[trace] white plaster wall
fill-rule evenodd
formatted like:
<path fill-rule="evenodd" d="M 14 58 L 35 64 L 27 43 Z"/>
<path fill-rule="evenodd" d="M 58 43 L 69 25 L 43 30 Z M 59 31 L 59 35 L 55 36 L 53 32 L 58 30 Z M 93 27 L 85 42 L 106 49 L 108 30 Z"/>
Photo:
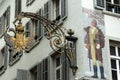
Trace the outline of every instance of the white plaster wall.
<path fill-rule="evenodd" d="M 93 2 L 95 1 L 93 0 L 89 0 L 85 1 L 87 0 L 82 0 L 82 5 L 81 3 L 82 7 L 90 9 L 94 9 L 94 7 L 92 6 L 94 6 Z"/>
<path fill-rule="evenodd" d="M 106 35 L 109 36 L 117 38 L 120 38 L 120 18 L 114 17 L 108 16 L 110 15 L 105 15 L 105 23 L 106 31 Z"/>

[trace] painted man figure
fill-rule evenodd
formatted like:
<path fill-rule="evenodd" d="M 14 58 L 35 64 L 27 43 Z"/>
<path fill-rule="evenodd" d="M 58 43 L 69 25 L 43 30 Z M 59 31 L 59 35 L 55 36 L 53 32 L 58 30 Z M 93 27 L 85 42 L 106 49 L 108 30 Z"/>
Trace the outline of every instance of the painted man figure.
<path fill-rule="evenodd" d="M 102 80 L 103 79 L 105 79 L 104 74 L 103 62 L 102 55 L 102 49 L 104 46 L 104 36 L 102 32 L 97 26 L 97 22 L 94 18 L 91 23 L 91 25 L 86 28 L 85 29 L 86 33 L 87 33 L 85 37 L 85 46 L 88 50 L 88 59 L 89 57 L 92 61 L 93 65 L 94 75 L 91 77 L 98 78 L 97 71 L 98 71 L 97 66 L 97 62 L 98 60 L 101 75 Z"/>

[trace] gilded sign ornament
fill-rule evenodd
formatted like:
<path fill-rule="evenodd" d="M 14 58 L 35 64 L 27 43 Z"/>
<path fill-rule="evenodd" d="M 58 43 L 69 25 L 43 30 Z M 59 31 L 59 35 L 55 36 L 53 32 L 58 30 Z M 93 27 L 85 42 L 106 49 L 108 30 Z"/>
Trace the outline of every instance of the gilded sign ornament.
<path fill-rule="evenodd" d="M 45 19 L 45 18 L 34 13 L 26 12 L 21 12 L 17 17 L 14 22 L 13 22 L 16 27 L 15 29 L 15 30 L 10 28 L 9 31 L 13 31 L 15 34 L 15 36 L 10 36 L 10 35 L 6 33 L 4 37 L 6 42 L 11 49 L 17 49 L 18 53 L 19 52 L 23 50 L 25 50 L 34 44 L 34 36 L 29 36 L 31 37 L 24 38 L 24 36 L 26 32 L 24 31 L 24 27 L 22 25 L 21 21 L 24 17 L 37 20 L 41 23 L 46 30 L 47 31 L 46 36 L 48 40 L 49 38 L 51 48 L 52 48 L 55 52 L 57 48 L 63 49 L 64 48 L 65 48 L 66 41 L 64 31 L 63 33 L 62 27 L 61 27 L 57 25 L 53 22 L 47 19 Z M 19 22 L 17 26 L 15 24 L 18 20 Z"/>
<path fill-rule="evenodd" d="M 5 38 L 6 44 L 11 48 L 9 49 L 13 49 L 11 50 L 15 49 L 17 50 L 17 52 L 21 52 L 22 50 L 26 50 L 34 44 L 34 36 L 29 36 L 31 37 L 24 38 L 24 35 L 28 32 L 24 32 L 24 26 L 23 28 L 22 24 L 20 20 L 18 24 L 15 28 L 15 30 L 12 28 L 11 28 L 8 30 L 14 32 L 15 35 L 13 36 L 8 35 L 10 34 L 5 33 L 4 40 Z"/>

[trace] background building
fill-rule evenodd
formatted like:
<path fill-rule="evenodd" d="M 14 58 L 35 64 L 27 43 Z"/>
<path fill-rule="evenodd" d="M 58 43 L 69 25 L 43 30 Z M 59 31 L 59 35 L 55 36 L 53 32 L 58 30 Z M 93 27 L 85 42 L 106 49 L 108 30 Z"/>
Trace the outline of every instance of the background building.
<path fill-rule="evenodd" d="M 85 42 L 85 37 L 86 33 L 85 28 L 86 28 L 91 25 L 91 22 L 94 18 L 97 22 L 97 26 L 101 31 L 103 34 L 105 38 L 104 43 L 105 44 L 103 48 L 101 48 L 102 52 L 102 65 L 104 69 L 102 73 L 104 72 L 105 79 L 102 80 L 120 80 L 120 34 L 119 28 L 120 22 L 120 1 L 118 0 L 64 0 L 0 0 L 0 34 L 1 34 L 5 31 L 7 27 L 14 28 L 13 22 L 17 16 L 21 11 L 26 12 L 32 12 L 44 17 L 67 29 L 71 29 L 75 32 L 74 36 L 79 38 L 76 42 L 76 54 L 77 66 L 78 68 L 75 76 L 73 76 L 71 69 L 70 69 L 68 61 L 64 54 L 62 55 L 58 53 L 53 51 L 50 46 L 49 41 L 46 37 L 46 31 L 38 21 L 27 18 L 23 18 L 22 22 L 25 27 L 25 31 L 26 30 L 30 31 L 30 35 L 29 33 L 25 35 L 26 37 L 31 35 L 33 34 L 37 35 L 34 46 L 29 49 L 29 53 L 24 52 L 22 53 L 18 53 L 15 51 L 10 51 L 3 38 L 0 39 L 0 80 L 101 80 L 101 70 L 99 67 L 99 61 L 96 62 L 98 78 L 95 78 L 91 77 L 94 73 L 93 63 L 91 59 L 88 58 L 88 51 L 85 47 L 86 43 Z M 14 35 L 11 31 L 10 35 Z M 66 31 L 65 34 L 67 35 Z"/>

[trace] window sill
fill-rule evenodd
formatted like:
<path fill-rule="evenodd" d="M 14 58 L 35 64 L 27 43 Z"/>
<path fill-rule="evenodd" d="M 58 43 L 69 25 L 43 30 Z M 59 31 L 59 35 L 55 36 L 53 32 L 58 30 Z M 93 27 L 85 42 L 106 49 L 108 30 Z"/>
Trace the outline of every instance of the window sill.
<path fill-rule="evenodd" d="M 106 80 L 106 79 L 94 78 L 87 76 L 85 76 L 79 79 L 77 80 Z"/>
<path fill-rule="evenodd" d="M 64 20 L 68 17 L 66 16 L 63 17 L 58 20 L 57 19 L 53 20 L 54 23 L 60 26 L 63 25 Z"/>
<path fill-rule="evenodd" d="M 107 15 L 109 15 L 115 17 L 120 18 L 120 14 L 116 13 L 115 13 L 108 11 L 103 10 L 103 13 Z"/>
<path fill-rule="evenodd" d="M 17 56 L 19 57 L 17 57 L 12 61 L 10 61 L 9 65 L 11 66 L 15 64 L 15 63 L 19 61 L 23 53 L 22 53 Z"/>
<path fill-rule="evenodd" d="M 95 6 L 95 9 L 103 11 L 104 9 L 104 8 L 99 6 Z"/>
<path fill-rule="evenodd" d="M 1 75 L 5 72 L 6 68 L 5 66 L 1 66 L 0 69 L 0 75 Z"/>
<path fill-rule="evenodd" d="M 30 6 L 35 0 L 31 0 L 27 2 L 26 5 L 26 6 Z"/>

